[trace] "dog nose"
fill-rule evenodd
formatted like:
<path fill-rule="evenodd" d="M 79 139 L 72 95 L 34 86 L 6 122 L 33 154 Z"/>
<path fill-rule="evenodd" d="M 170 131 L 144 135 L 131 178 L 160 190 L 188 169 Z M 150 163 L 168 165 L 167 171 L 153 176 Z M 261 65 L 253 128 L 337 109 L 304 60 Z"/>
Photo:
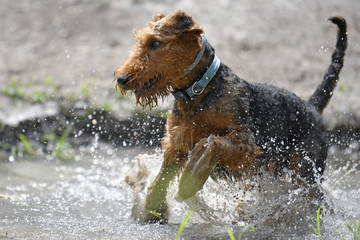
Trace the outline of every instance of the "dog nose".
<path fill-rule="evenodd" d="M 128 84 L 131 79 L 132 78 L 126 75 L 127 74 L 122 74 L 122 76 L 121 74 L 119 78 L 118 76 L 117 83 L 119 84 L 121 88 L 125 90 L 129 89 L 129 85 Z"/>

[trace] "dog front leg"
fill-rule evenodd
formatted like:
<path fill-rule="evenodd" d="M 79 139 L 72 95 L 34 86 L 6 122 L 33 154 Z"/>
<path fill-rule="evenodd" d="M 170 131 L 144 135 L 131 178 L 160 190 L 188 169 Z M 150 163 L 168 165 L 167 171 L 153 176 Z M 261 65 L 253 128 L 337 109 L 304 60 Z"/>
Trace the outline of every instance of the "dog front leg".
<path fill-rule="evenodd" d="M 145 204 L 145 217 L 144 221 L 152 223 L 156 222 L 165 223 L 167 222 L 169 216 L 168 209 L 166 201 L 166 197 L 170 183 L 176 176 L 179 172 L 183 166 L 186 158 L 186 154 L 179 152 L 175 153 L 169 152 L 165 152 L 164 157 L 164 161 L 158 174 L 150 186 L 149 186 Z M 159 214 L 161 216 L 155 216 Z"/>
<path fill-rule="evenodd" d="M 261 154 L 260 150 L 255 144 L 252 138 L 248 135 L 240 134 L 235 131 L 227 136 L 214 136 L 212 135 L 207 138 L 200 140 L 195 146 L 192 152 L 192 155 L 185 168 L 180 179 L 178 192 L 175 198 L 180 202 L 193 196 L 201 189 L 208 178 L 215 165 L 220 164 L 230 171 L 253 171 L 254 164 L 253 163 L 257 155 Z"/>

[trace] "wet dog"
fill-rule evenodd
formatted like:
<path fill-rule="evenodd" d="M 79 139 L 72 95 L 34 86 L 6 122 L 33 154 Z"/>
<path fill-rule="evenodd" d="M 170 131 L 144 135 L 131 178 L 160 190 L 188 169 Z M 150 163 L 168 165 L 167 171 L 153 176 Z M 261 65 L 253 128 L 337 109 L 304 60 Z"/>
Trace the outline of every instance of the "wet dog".
<path fill-rule="evenodd" d="M 302 100 L 293 93 L 273 86 L 248 82 L 235 75 L 232 70 L 218 59 L 213 48 L 203 35 L 204 29 L 187 13 L 178 11 L 169 15 L 159 14 L 140 31 L 135 33 L 136 46 L 123 65 L 116 69 L 115 74 L 117 86 L 124 95 L 128 91 L 134 91 L 138 103 L 144 107 L 148 106 L 152 107 L 157 104 L 158 99 L 172 94 L 176 99 L 173 109 L 168 113 L 166 131 L 162 144 L 164 152 L 164 159 L 160 171 L 148 190 L 146 200 L 143 220 L 149 222 L 166 222 L 168 215 L 166 200 L 167 191 L 170 183 L 177 175 L 181 174 L 178 193 L 176 198 L 180 201 L 190 198 L 201 189 L 208 177 L 235 176 L 255 175 L 261 168 L 280 176 L 285 168 L 294 173 L 294 179 L 308 185 L 312 185 L 322 178 L 328 147 L 326 130 L 320 115 L 331 98 L 343 65 L 343 59 L 347 45 L 346 24 L 344 19 L 340 17 L 329 18 L 339 29 L 336 46 L 331 63 L 326 72 L 322 82 L 308 101 Z"/>

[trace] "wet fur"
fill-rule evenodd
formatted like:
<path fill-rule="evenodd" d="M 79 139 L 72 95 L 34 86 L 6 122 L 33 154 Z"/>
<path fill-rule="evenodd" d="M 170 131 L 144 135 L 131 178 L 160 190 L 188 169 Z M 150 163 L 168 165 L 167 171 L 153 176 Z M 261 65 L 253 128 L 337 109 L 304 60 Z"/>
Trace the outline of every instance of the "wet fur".
<path fill-rule="evenodd" d="M 181 174 L 178 196 L 180 200 L 193 196 L 203 185 L 209 176 L 215 177 L 220 176 L 217 172 L 256 174 L 258 169 L 264 168 L 280 176 L 284 168 L 292 170 L 307 184 L 312 184 L 321 179 L 324 172 L 328 146 L 326 129 L 321 118 L 321 114 L 329 100 L 335 87 L 343 62 L 344 53 L 347 45 L 345 20 L 339 16 L 329 19 L 339 26 L 339 31 L 337 43 L 330 67 L 324 76 L 324 80 L 307 103 L 289 91 L 265 84 L 249 83 L 235 75 L 229 67 L 222 63 L 217 73 L 201 95 L 183 100 L 176 100 L 174 107 L 168 114 L 166 130 L 166 134 L 163 140 L 164 160 L 159 173 L 148 189 L 142 222 L 166 222 L 168 217 L 166 194 L 170 183 L 176 176 Z M 137 103 L 145 107 L 150 106 L 160 98 L 167 96 L 173 91 L 180 91 L 194 82 L 202 76 L 214 57 L 216 51 L 207 43 L 205 53 L 200 62 L 185 78 L 183 73 L 192 62 L 201 46 L 199 38 L 204 31 L 188 13 L 178 11 L 168 16 L 162 14 L 155 16 L 153 21 L 136 34 L 137 43 L 136 47 L 124 64 L 115 71 L 115 77 L 122 92 L 133 91 L 137 98 Z M 161 41 L 161 46 L 157 50 L 149 49 L 149 41 Z M 162 218 L 152 215 L 147 211 L 156 211 Z M 156 81 L 151 81 L 156 76 Z"/>

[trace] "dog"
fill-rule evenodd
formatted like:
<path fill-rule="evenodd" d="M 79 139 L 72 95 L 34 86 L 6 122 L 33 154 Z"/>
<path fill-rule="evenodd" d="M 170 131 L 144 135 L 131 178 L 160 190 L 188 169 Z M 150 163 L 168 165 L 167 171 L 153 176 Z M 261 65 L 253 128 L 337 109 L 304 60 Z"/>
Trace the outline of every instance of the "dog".
<path fill-rule="evenodd" d="M 213 48 L 204 36 L 204 30 L 193 18 L 190 14 L 179 10 L 169 15 L 159 14 L 141 30 L 135 33 L 136 45 L 126 61 L 114 71 L 117 88 L 124 94 L 128 91 L 135 92 L 136 103 L 144 107 L 155 107 L 159 100 L 171 94 L 176 98 L 173 108 L 167 115 L 166 134 L 162 141 L 164 158 L 160 171 L 153 182 L 148 188 L 145 205 L 143 221 L 166 223 L 169 216 L 166 197 L 170 183 L 177 176 L 181 175 L 176 200 L 182 201 L 195 195 L 203 186 L 209 176 L 216 178 L 222 176 L 240 175 L 245 176 L 257 174 L 260 168 L 280 176 L 285 168 L 294 172 L 294 177 L 310 186 L 321 180 L 324 172 L 328 149 L 327 132 L 322 120 L 321 115 L 332 95 L 338 81 L 347 45 L 346 21 L 341 17 L 333 17 L 328 19 L 338 26 L 336 47 L 330 64 L 321 83 L 308 101 L 302 100 L 293 93 L 270 85 L 248 82 L 240 78 L 227 66 L 218 59 Z"/>

